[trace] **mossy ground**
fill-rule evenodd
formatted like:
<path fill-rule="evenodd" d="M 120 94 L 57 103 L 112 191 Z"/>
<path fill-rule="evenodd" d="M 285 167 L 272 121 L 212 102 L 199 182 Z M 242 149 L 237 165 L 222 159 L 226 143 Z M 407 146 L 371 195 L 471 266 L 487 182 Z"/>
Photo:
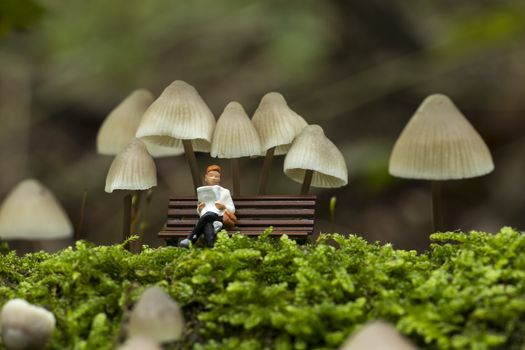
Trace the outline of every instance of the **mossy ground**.
<path fill-rule="evenodd" d="M 51 349 L 112 349 L 123 337 L 126 314 L 145 287 L 155 284 L 167 291 L 182 307 L 187 323 L 183 340 L 165 347 L 187 349 L 335 349 L 358 327 L 369 320 L 380 318 L 391 322 L 422 349 L 522 349 L 525 317 L 525 234 L 504 227 L 497 235 L 479 232 L 463 233 L 440 233 L 430 236 L 433 242 L 428 252 L 420 254 L 414 251 L 395 250 L 391 245 L 370 244 L 357 236 L 323 235 L 313 244 L 299 245 L 286 237 L 276 240 L 264 235 L 256 239 L 220 233 L 215 249 L 145 248 L 141 254 L 132 255 L 120 246 L 93 246 L 84 242 L 56 254 L 37 253 L 18 258 L 14 253 L 0 255 L 0 306 L 10 298 L 20 297 L 51 310 L 57 318 L 57 327 L 50 345 Z"/>

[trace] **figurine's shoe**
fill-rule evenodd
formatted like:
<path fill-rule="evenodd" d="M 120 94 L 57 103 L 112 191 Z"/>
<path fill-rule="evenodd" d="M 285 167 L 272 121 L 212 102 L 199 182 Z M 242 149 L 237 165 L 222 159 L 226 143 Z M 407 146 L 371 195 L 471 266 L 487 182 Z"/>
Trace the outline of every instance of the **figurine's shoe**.
<path fill-rule="evenodd" d="M 190 244 L 190 240 L 186 238 L 187 239 L 183 239 L 179 244 L 179 246 L 185 248 L 189 248 Z"/>
<path fill-rule="evenodd" d="M 223 227 L 223 223 L 219 221 L 215 221 L 212 223 L 214 230 L 215 234 Z"/>

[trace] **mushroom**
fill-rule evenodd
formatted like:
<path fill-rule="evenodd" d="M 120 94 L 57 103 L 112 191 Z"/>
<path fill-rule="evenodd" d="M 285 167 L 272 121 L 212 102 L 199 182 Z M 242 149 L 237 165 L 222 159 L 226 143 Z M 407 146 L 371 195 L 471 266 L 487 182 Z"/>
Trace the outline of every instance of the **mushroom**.
<path fill-rule="evenodd" d="M 225 108 L 222 114 L 217 121 L 213 136 L 210 155 L 213 157 L 224 158 L 230 158 L 232 163 L 233 177 L 233 194 L 238 196 L 240 193 L 239 157 L 243 157 L 260 155 L 261 151 L 261 146 L 258 134 L 256 130 L 242 106 L 237 102 L 230 102 Z"/>
<path fill-rule="evenodd" d="M 132 310 L 128 326 L 128 333 L 131 338 L 139 337 L 162 343 L 177 340 L 181 338 L 184 327 L 184 319 L 181 311 L 177 303 L 159 287 L 154 286 L 146 289 L 142 294 Z"/>
<path fill-rule="evenodd" d="M 137 191 L 149 189 L 157 185 L 156 168 L 153 158 L 148 152 L 144 143 L 140 140 L 135 138 L 128 145 L 128 146 L 115 157 L 108 172 L 106 180 L 105 191 L 110 193 L 116 190 L 122 190 Z M 132 209 L 132 203 L 133 193 L 127 193 L 124 198 L 124 218 L 123 237 L 125 241 L 132 233 L 132 225 L 135 221 L 135 215 L 136 211 Z"/>
<path fill-rule="evenodd" d="M 259 183 L 259 194 L 265 194 L 267 182 L 273 157 L 275 155 L 283 155 L 287 153 L 294 139 L 302 130 L 307 124 L 303 118 L 289 108 L 284 98 L 280 93 L 274 92 L 270 92 L 263 96 L 258 107 L 253 116 L 252 121 L 259 135 L 263 153 L 266 153 Z"/>
<path fill-rule="evenodd" d="M 366 324 L 356 332 L 350 336 L 346 342 L 338 349 L 343 350 L 367 350 L 371 349 L 376 350 L 417 350 L 416 346 L 398 332 L 396 328 L 390 324 L 384 321 L 374 321 Z"/>
<path fill-rule="evenodd" d="M 45 348 L 46 344 L 49 340 L 54 330 L 56 321 L 54 315 L 44 308 L 33 305 L 22 299 L 12 299 L 5 304 L 2 309 L 0 315 L 1 333 L 4 345 L 10 350 L 39 349 Z"/>
<path fill-rule="evenodd" d="M 136 133 L 136 137 L 160 145 L 178 148 L 183 148 L 190 167 L 195 188 L 202 186 L 194 151 L 209 152 L 215 121 L 213 114 L 194 87 L 180 80 L 176 80 L 164 90 L 162 94 L 151 104 L 145 112 Z"/>
<path fill-rule="evenodd" d="M 294 141 L 284 160 L 284 171 L 286 175 L 296 182 L 303 183 L 301 194 L 305 195 L 308 193 L 310 186 L 325 188 L 331 188 L 345 186 L 348 182 L 348 173 L 346 164 L 342 154 L 337 148 L 325 135 L 321 127 L 317 125 L 309 125 L 304 128 Z"/>
<path fill-rule="evenodd" d="M 116 108 L 112 110 L 99 129 L 97 137 L 97 153 L 105 155 L 116 155 L 124 149 L 134 138 L 142 117 L 147 108 L 151 105 L 154 100 L 153 94 L 147 90 L 143 89 L 137 89 L 124 99 Z M 178 148 L 158 145 L 144 140 L 144 142 L 148 151 L 154 158 L 170 156 L 177 156 L 184 153 L 182 146 Z M 81 206 L 80 222 L 78 227 L 76 236 L 80 237 L 81 228 L 82 228 L 83 215 L 87 193 L 85 191 Z M 141 200 L 140 196 L 136 198 L 134 211 L 138 212 Z M 146 202 L 149 203 L 151 200 L 152 191 L 148 191 Z"/>
<path fill-rule="evenodd" d="M 26 179 L 13 188 L 0 207 L 0 238 L 6 240 L 31 240 L 34 247 L 35 241 L 46 240 L 55 240 L 71 238 L 73 234 L 73 229 L 70 221 L 64 210 L 53 194 L 37 180 L 33 179 Z"/>
<path fill-rule="evenodd" d="M 125 343 L 118 347 L 118 350 L 162 350 L 162 348 L 155 342 L 147 338 L 138 337 L 134 337 L 127 340 Z"/>
<path fill-rule="evenodd" d="M 441 195 L 441 186 L 439 181 L 468 178 L 480 176 L 490 173 L 494 168 L 492 157 L 486 144 L 470 123 L 447 96 L 440 94 L 435 94 L 427 97 L 420 106 L 405 127 L 395 144 L 390 157 L 389 166 L 389 173 L 394 176 L 402 178 L 432 180 L 432 192 L 433 230 L 442 230 Z"/>

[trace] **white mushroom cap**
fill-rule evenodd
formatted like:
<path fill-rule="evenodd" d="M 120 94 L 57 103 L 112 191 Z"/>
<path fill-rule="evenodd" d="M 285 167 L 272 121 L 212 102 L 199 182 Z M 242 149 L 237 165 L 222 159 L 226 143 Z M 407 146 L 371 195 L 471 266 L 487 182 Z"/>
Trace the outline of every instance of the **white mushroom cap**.
<path fill-rule="evenodd" d="M 304 128 L 294 141 L 284 161 L 284 171 L 286 175 L 295 181 L 301 183 L 303 182 L 306 170 L 313 170 L 311 186 L 318 187 L 329 188 L 345 186 L 348 182 L 348 173 L 344 157 L 334 144 L 325 136 L 321 127 L 317 125 L 309 125 Z"/>
<path fill-rule="evenodd" d="M 182 336 L 184 325 L 184 320 L 180 309 L 177 303 L 159 287 L 154 286 L 146 289 L 142 294 L 132 311 L 129 322 L 128 329 L 130 337 L 141 337 L 160 342 L 165 342 L 177 340 Z"/>
<path fill-rule="evenodd" d="M 214 132 L 210 155 L 213 157 L 224 158 L 238 158 L 248 156 L 256 156 L 261 154 L 261 146 L 258 134 L 256 130 L 242 106 L 237 102 L 230 102 L 225 108 L 218 120 Z"/>
<path fill-rule="evenodd" d="M 145 190 L 157 185 L 156 168 L 153 158 L 148 152 L 144 143 L 140 140 L 135 138 L 130 142 L 126 148 L 115 157 L 107 174 L 105 191 L 110 193 L 114 190 Z"/>
<path fill-rule="evenodd" d="M 26 179 L 18 184 L 8 195 L 0 208 L 0 238 L 5 239 L 21 239 L 34 240 L 61 239 L 71 237 L 73 233 L 72 225 L 64 210 L 53 194 L 38 181 L 34 179 Z"/>
<path fill-rule="evenodd" d="M 390 174 L 399 177 L 414 179 L 443 180 L 468 178 L 484 175 L 492 171 L 494 166 L 490 152 L 487 146 L 480 136 L 451 100 L 446 95 L 436 94 L 426 98 L 407 124 L 395 144 L 390 158 L 389 167 Z"/>
<path fill-rule="evenodd" d="M 303 118 L 289 108 L 284 98 L 280 93 L 274 92 L 270 92 L 263 96 L 258 107 L 253 116 L 252 121 L 260 137 L 261 144 L 263 153 L 272 147 L 276 147 L 274 155 L 282 155 L 287 153 L 294 139 L 303 129 L 307 124 Z"/>
<path fill-rule="evenodd" d="M 182 149 L 182 140 L 192 140 L 192 144 L 195 151 L 209 152 L 211 144 L 212 136 L 215 125 L 215 119 L 212 113 L 194 87 L 178 79 L 166 88 L 157 100 L 154 101 L 144 114 L 136 133 L 136 137 L 141 138 L 156 144 Z"/>
<path fill-rule="evenodd" d="M 152 157 L 156 158 L 172 156 L 176 156 L 184 154 L 184 148 L 178 148 L 158 145 L 146 140 L 142 140 L 146 146 L 148 152 Z"/>
<path fill-rule="evenodd" d="M 9 350 L 36 349 L 43 349 L 50 338 L 54 330 L 56 321 L 54 315 L 46 309 L 30 304 L 22 299 L 12 299 L 3 306 L 0 316 L 1 331 L 3 342 Z"/>
<path fill-rule="evenodd" d="M 103 123 L 98 132 L 97 139 L 97 152 L 101 154 L 110 155 L 115 155 L 122 151 L 134 137 L 140 122 L 142 116 L 146 110 L 154 100 L 152 93 L 144 89 L 137 89 L 129 95 L 114 109 L 110 113 Z"/>
<path fill-rule="evenodd" d="M 350 337 L 339 349 L 342 350 L 417 350 L 417 348 L 407 339 L 398 332 L 395 327 L 384 321 L 374 321 L 365 325 Z"/>
<path fill-rule="evenodd" d="M 118 350 L 162 350 L 162 348 L 155 342 L 147 338 L 138 337 L 134 337 L 127 340 L 125 343 L 118 347 Z"/>

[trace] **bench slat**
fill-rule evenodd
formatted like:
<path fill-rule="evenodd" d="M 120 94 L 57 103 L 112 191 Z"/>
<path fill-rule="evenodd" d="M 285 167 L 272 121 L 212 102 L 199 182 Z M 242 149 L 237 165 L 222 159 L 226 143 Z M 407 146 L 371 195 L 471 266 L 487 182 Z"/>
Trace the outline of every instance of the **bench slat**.
<path fill-rule="evenodd" d="M 313 227 L 311 226 L 295 226 L 283 227 L 273 226 L 273 231 L 312 231 Z M 163 231 L 179 231 L 188 232 L 193 231 L 194 225 L 190 225 L 186 226 L 170 226 L 163 228 Z M 233 229 L 227 231 L 242 231 L 246 230 L 253 231 L 259 230 L 258 231 L 262 232 L 268 228 L 268 226 L 254 226 L 246 228 L 241 228 L 237 227 Z"/>
<path fill-rule="evenodd" d="M 238 202 L 234 201 L 235 208 L 250 208 L 248 207 L 257 208 L 265 207 L 268 208 L 281 208 L 285 207 L 300 208 L 315 208 L 315 201 L 301 200 L 303 201 L 278 201 L 263 200 L 259 201 L 248 201 Z M 185 201 L 181 202 L 177 201 L 171 202 L 170 200 L 169 208 L 193 208 L 195 211 L 197 206 L 197 201 Z"/>
<path fill-rule="evenodd" d="M 285 200 L 316 200 L 316 195 L 258 195 L 256 196 L 234 196 L 231 198 L 235 201 L 244 201 L 249 200 L 247 201 L 270 200 L 278 200 L 276 201 Z M 196 201 L 197 196 L 178 196 L 170 198 L 170 202 L 177 201 Z"/>
<path fill-rule="evenodd" d="M 314 222 L 313 220 L 305 219 L 292 219 L 284 220 L 274 219 L 270 220 L 244 219 L 237 219 L 237 226 L 241 227 L 252 226 L 302 226 L 313 226 Z M 167 220 L 167 226 L 187 226 L 191 225 L 193 226 L 197 223 L 197 219 L 191 220 L 193 219 L 173 220 Z"/>
<path fill-rule="evenodd" d="M 273 232 L 269 234 L 272 236 L 281 236 L 285 234 L 289 236 L 307 236 L 312 232 L 302 231 L 283 231 L 279 232 Z M 157 234 L 161 237 L 187 237 L 189 232 L 183 231 L 177 232 L 169 231 L 162 231 Z M 243 231 L 239 234 L 248 235 L 261 235 L 263 231 Z M 237 233 L 237 231 L 228 231 L 229 234 Z"/>
<path fill-rule="evenodd" d="M 284 217 L 288 216 L 293 217 L 304 217 L 313 218 L 315 210 L 313 209 L 284 209 L 250 208 L 240 208 L 235 211 L 236 216 L 241 216 L 245 218 L 256 217 Z M 168 209 L 168 215 L 170 218 L 189 217 L 197 217 L 197 213 L 195 208 L 190 209 Z"/>

